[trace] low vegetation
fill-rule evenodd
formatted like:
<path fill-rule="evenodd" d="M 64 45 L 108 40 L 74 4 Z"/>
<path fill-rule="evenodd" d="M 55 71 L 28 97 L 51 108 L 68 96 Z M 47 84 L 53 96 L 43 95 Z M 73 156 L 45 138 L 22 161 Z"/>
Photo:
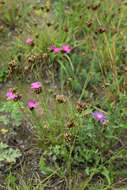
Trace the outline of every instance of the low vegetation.
<path fill-rule="evenodd" d="M 126 35 L 127 29 L 127 0 L 89 0 L 85 0 L 37 1 L 23 0 L 19 1 L 15 0 L 0 0 L 0 57 L 1 61 L 0 78 L 0 168 L 0 189 L 15 190 L 47 190 L 51 189 L 76 190 L 127 190 L 127 136 L 127 98 L 126 94 L 127 86 L 127 65 L 126 61 L 127 47 L 126 43 L 127 39 Z"/>

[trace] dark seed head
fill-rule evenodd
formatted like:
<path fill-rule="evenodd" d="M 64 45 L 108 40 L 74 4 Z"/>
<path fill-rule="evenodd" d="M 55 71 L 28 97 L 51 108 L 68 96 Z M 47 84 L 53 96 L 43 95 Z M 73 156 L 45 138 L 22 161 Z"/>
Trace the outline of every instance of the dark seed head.
<path fill-rule="evenodd" d="M 41 10 L 45 9 L 44 8 L 44 6 L 41 6 Z"/>
<path fill-rule="evenodd" d="M 46 12 L 49 12 L 51 10 L 48 8 L 46 8 Z"/>
<path fill-rule="evenodd" d="M 38 40 L 39 37 L 39 34 L 37 32 L 35 36 Z"/>
<path fill-rule="evenodd" d="M 51 26 L 51 22 L 47 21 L 46 23 L 48 27 Z"/>
<path fill-rule="evenodd" d="M 66 32 L 68 32 L 68 27 L 65 27 L 64 30 Z"/>
<path fill-rule="evenodd" d="M 96 32 L 96 34 L 98 34 L 106 32 L 108 28 L 106 27 L 102 27 L 102 26 L 98 28 Z"/>
<path fill-rule="evenodd" d="M 35 5 L 31 8 L 36 9 L 36 6 Z"/>

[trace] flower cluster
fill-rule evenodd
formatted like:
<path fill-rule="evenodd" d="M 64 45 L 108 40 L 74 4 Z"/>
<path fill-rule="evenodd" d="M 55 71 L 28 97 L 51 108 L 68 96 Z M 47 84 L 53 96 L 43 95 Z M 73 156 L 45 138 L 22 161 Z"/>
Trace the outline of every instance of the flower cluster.
<path fill-rule="evenodd" d="M 30 88 L 33 89 L 36 94 L 39 94 L 41 92 L 42 88 L 42 84 L 38 81 L 37 82 L 31 83 Z M 33 110 L 35 108 L 37 108 L 35 107 L 39 104 L 36 102 L 28 101 L 28 103 L 27 103 L 30 110 Z"/>
<path fill-rule="evenodd" d="M 69 46 L 62 46 L 62 51 L 67 52 L 65 53 L 70 53 L 70 51 L 71 51 Z"/>
<path fill-rule="evenodd" d="M 56 48 L 56 46 L 53 46 L 52 51 L 53 49 L 54 54 L 55 54 L 60 51 L 60 48 Z"/>
<path fill-rule="evenodd" d="M 107 126 L 109 121 L 105 118 L 107 118 L 105 114 L 101 112 L 96 111 L 92 113 L 92 118 L 95 118 L 96 119 L 98 123 L 102 123 Z M 17 91 L 16 88 L 11 88 L 10 91 L 7 92 L 7 99 L 5 100 L 11 100 L 11 99 L 15 101 L 19 100 L 21 96 L 17 93 L 15 92 Z M 31 83 L 30 88 L 33 89 L 36 94 L 39 94 L 42 90 L 42 85 L 38 80 L 37 82 Z M 66 101 L 66 97 L 65 99 L 64 95 L 56 95 L 54 96 L 59 103 L 65 103 Z M 38 103 L 33 101 L 28 101 L 27 104 L 28 104 L 28 108 L 31 110 L 32 110 L 37 107 Z M 87 108 L 85 103 L 84 105 L 83 103 L 83 109 L 85 105 L 85 108 Z M 80 106 L 80 104 L 77 105 Z"/>
<path fill-rule="evenodd" d="M 7 93 L 7 100 L 9 100 L 17 98 L 17 95 L 16 94 L 12 94 L 14 93 L 10 91 L 8 92 Z"/>
<path fill-rule="evenodd" d="M 62 51 L 59 47 L 58 49 L 55 45 L 53 45 L 52 49 L 54 53 L 55 54 L 59 52 L 59 51 L 68 53 L 68 55 L 71 51 L 69 46 L 62 46 Z"/>
<path fill-rule="evenodd" d="M 16 94 L 16 89 L 13 89 L 7 92 L 7 99 L 5 100 L 11 100 L 11 99 L 15 101 L 19 100 L 21 96 L 17 93 Z M 31 83 L 30 88 L 33 89 L 36 94 L 39 94 L 41 92 L 42 88 L 42 84 L 38 81 L 37 82 Z M 27 105 L 28 103 L 28 107 L 31 111 L 32 109 L 33 111 L 34 107 L 35 109 L 38 104 L 37 102 L 29 101 L 28 101 Z"/>
<path fill-rule="evenodd" d="M 6 100 L 11 100 L 11 99 L 15 101 L 19 100 L 21 97 L 18 93 L 15 93 L 11 91 L 9 91 L 8 93 L 7 91 L 7 96 Z"/>

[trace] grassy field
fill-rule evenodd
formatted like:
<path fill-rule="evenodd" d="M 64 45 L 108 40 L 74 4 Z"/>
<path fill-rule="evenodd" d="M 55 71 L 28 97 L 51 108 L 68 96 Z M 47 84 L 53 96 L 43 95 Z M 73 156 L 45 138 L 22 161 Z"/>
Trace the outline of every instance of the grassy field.
<path fill-rule="evenodd" d="M 24 0 L 0 0 L 0 190 L 106 190 L 127 190 L 127 34 L 127 0 L 122 0 L 53 0 L 42 1 Z"/>

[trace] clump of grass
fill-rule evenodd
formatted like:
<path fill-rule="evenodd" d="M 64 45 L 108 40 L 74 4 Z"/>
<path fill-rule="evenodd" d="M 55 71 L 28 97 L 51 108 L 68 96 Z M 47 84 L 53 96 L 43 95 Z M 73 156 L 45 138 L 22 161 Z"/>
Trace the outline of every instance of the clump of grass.
<path fill-rule="evenodd" d="M 26 21 L 26 18 L 29 11 L 30 13 L 30 5 L 29 1 L 21 1 L 17 3 L 17 1 L 15 1 L 15 0 L 11 2 L 7 0 L 5 1 L 1 1 L 0 4 L 1 9 L 0 14 L 0 20 L 1 24 L 3 27 L 3 29 L 7 29 L 5 28 L 8 27 L 12 30 L 14 30 L 14 29 L 22 24 Z"/>
<path fill-rule="evenodd" d="M 28 69 L 32 71 L 35 67 L 36 72 L 35 75 L 40 71 L 45 72 L 45 70 L 50 74 L 53 82 L 57 72 L 59 78 L 61 82 L 61 89 L 66 82 L 67 78 L 73 78 L 72 85 L 72 89 L 78 92 L 84 91 L 83 92 L 82 96 L 87 96 L 83 93 L 87 90 L 88 86 L 93 90 L 98 87 L 96 86 L 110 88 L 110 91 L 115 92 L 117 96 L 124 87 L 122 87 L 123 79 L 124 76 L 120 77 L 119 71 L 121 66 L 125 64 L 125 58 L 121 59 L 123 49 L 126 47 L 125 43 L 125 27 L 120 28 L 123 24 L 126 16 L 123 14 L 126 9 L 123 3 L 118 1 L 114 3 L 113 1 L 109 2 L 104 1 L 100 2 L 87 2 L 85 7 L 82 1 L 76 3 L 72 2 L 68 5 L 65 0 L 58 3 L 56 1 L 55 4 L 58 4 L 55 10 L 55 15 L 52 15 L 52 20 L 53 24 L 51 26 L 47 26 L 44 14 L 43 16 L 44 20 L 43 24 L 32 23 L 27 25 L 26 30 L 31 33 L 30 35 L 24 34 L 19 43 L 15 43 L 15 47 L 12 54 L 13 58 L 18 60 L 20 66 L 22 64 L 22 73 L 27 73 L 24 71 Z M 61 56 L 58 52 L 55 56 L 50 52 L 48 51 L 49 47 L 49 44 L 54 45 L 57 47 L 61 47 L 63 45 L 69 45 L 72 51 L 69 57 Z M 33 42 L 30 47 L 25 45 L 24 43 L 26 36 L 32 38 Z M 64 23 L 61 25 L 55 23 L 58 17 Z M 66 7 L 64 11 L 61 16 L 62 8 L 61 8 L 63 4 Z M 50 18 L 50 11 L 52 10 L 52 6 L 50 10 L 47 14 L 46 18 Z M 108 84 L 112 82 L 111 89 Z M 39 62 L 36 56 L 37 54 L 39 57 Z M 116 22 L 119 18 L 119 24 Z M 34 64 L 31 67 L 31 61 Z M 120 10 L 117 6 L 121 6 Z M 76 11 L 72 12 L 73 8 Z M 109 9 L 109 14 L 106 13 Z M 38 29 L 40 32 L 38 35 Z M 86 13 L 84 16 L 84 12 Z"/>

